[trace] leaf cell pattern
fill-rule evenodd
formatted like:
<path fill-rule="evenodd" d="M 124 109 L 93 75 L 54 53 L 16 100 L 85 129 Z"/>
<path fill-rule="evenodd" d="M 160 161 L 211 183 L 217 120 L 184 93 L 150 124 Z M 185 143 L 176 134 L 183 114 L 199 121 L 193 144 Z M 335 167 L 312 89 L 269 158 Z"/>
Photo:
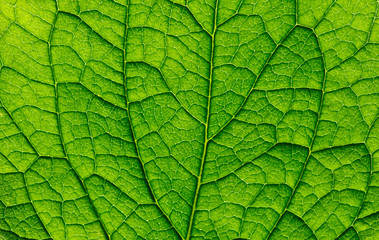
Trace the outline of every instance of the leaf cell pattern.
<path fill-rule="evenodd" d="M 377 0 L 328 0 L 322 1 L 292 0 L 133 0 L 1 0 L 0 5 L 0 239 L 67 239 L 71 240 L 130 239 L 226 239 L 379 239 L 379 24 Z"/>

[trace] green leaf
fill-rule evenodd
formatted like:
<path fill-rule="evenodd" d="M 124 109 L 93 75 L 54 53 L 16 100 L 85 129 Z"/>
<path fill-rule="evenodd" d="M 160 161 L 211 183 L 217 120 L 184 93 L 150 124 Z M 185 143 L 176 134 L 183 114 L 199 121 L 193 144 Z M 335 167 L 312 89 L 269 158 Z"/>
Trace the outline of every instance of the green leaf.
<path fill-rule="evenodd" d="M 66 239 L 70 240 L 131 239 L 194 239 L 290 239 L 379 239 L 379 24 L 377 0 L 327 0 L 323 1 L 293 0 L 67 0 L 1 0 L 0 5 L 0 239 Z"/>

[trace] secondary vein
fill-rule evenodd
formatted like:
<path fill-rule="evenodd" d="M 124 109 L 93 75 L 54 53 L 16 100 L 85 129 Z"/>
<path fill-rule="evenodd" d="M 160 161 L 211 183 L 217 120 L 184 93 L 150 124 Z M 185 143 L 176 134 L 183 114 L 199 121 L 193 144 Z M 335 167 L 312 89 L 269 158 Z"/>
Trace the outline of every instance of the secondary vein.
<path fill-rule="evenodd" d="M 129 15 L 130 1 L 128 1 L 125 22 L 125 33 L 123 49 L 123 61 L 124 93 L 126 103 L 126 107 L 127 117 L 130 125 L 131 135 L 132 139 L 134 143 L 137 156 L 141 164 L 142 171 L 150 192 L 152 198 L 155 204 L 172 227 L 178 236 L 179 235 L 183 240 L 184 238 L 180 233 L 171 220 L 163 210 L 158 202 L 158 201 L 153 192 L 152 187 L 149 180 L 148 180 L 144 164 L 140 155 L 136 137 L 135 136 L 134 130 L 132 124 L 130 112 L 130 101 L 128 100 L 127 93 L 127 74 L 126 70 L 127 58 L 126 54 L 127 50 L 127 38 L 129 26 Z"/>
<path fill-rule="evenodd" d="M 290 196 L 283 211 L 282 212 L 267 236 L 266 239 L 269 239 L 277 226 L 287 210 L 288 210 L 289 204 L 290 204 L 299 184 L 301 181 L 306 168 L 310 158 L 312 151 L 313 144 L 316 137 L 316 133 L 319 125 L 323 99 L 324 98 L 325 88 L 326 75 L 325 60 L 323 53 L 321 51 L 322 60 L 324 68 L 323 77 L 323 81 L 321 95 L 320 104 L 318 112 L 317 120 L 312 139 L 311 143 L 309 147 L 308 154 L 303 166 L 303 168 L 297 181 L 295 187 L 294 187 Z M 318 38 L 316 37 L 318 44 L 320 48 L 320 43 L 318 42 Z M 315 35 L 316 36 L 313 29 L 311 29 Z"/>
<path fill-rule="evenodd" d="M 57 123 L 59 135 L 62 146 L 63 152 L 68 164 L 73 171 L 79 183 L 84 191 L 86 197 L 88 197 L 89 203 L 90 203 L 95 215 L 98 220 L 105 235 L 107 239 L 110 239 L 109 233 L 107 231 L 104 224 L 100 218 L 100 216 L 96 208 L 93 203 L 92 199 L 89 196 L 88 191 L 86 187 L 84 182 L 76 170 L 73 166 L 69 158 L 65 147 L 64 140 L 62 134 L 62 128 L 60 120 L 60 114 L 58 100 L 58 84 L 53 66 L 52 59 L 51 45 L 53 33 L 56 23 L 58 16 L 59 10 L 59 6 L 57 1 L 55 1 L 56 9 L 55 15 L 49 36 L 48 43 L 47 41 L 48 47 L 49 62 L 52 74 L 54 85 L 55 100 L 57 116 Z"/>

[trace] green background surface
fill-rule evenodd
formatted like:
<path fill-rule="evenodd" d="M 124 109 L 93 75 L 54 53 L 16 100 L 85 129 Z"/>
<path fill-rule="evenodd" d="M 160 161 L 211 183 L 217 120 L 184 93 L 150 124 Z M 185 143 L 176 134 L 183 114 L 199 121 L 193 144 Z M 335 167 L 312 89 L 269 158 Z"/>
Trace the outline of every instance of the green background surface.
<path fill-rule="evenodd" d="M 76 240 L 109 239 L 194 239 L 283 239 L 294 240 L 317 239 L 379 239 L 379 25 L 377 0 L 151 0 L 0 0 L 0 239 L 61 239 Z"/>

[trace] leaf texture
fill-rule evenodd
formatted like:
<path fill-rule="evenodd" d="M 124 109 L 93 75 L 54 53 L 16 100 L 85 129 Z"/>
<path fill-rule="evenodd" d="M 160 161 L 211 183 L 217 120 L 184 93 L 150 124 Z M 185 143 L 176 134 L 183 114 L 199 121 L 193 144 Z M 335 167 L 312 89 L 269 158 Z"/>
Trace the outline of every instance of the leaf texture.
<path fill-rule="evenodd" d="M 131 239 L 226 239 L 344 239 L 379 239 L 379 39 L 378 0 L 328 0 L 322 1 L 292 0 L 46 0 L 0 0 L 0 239 L 66 239 L 70 240 Z"/>

